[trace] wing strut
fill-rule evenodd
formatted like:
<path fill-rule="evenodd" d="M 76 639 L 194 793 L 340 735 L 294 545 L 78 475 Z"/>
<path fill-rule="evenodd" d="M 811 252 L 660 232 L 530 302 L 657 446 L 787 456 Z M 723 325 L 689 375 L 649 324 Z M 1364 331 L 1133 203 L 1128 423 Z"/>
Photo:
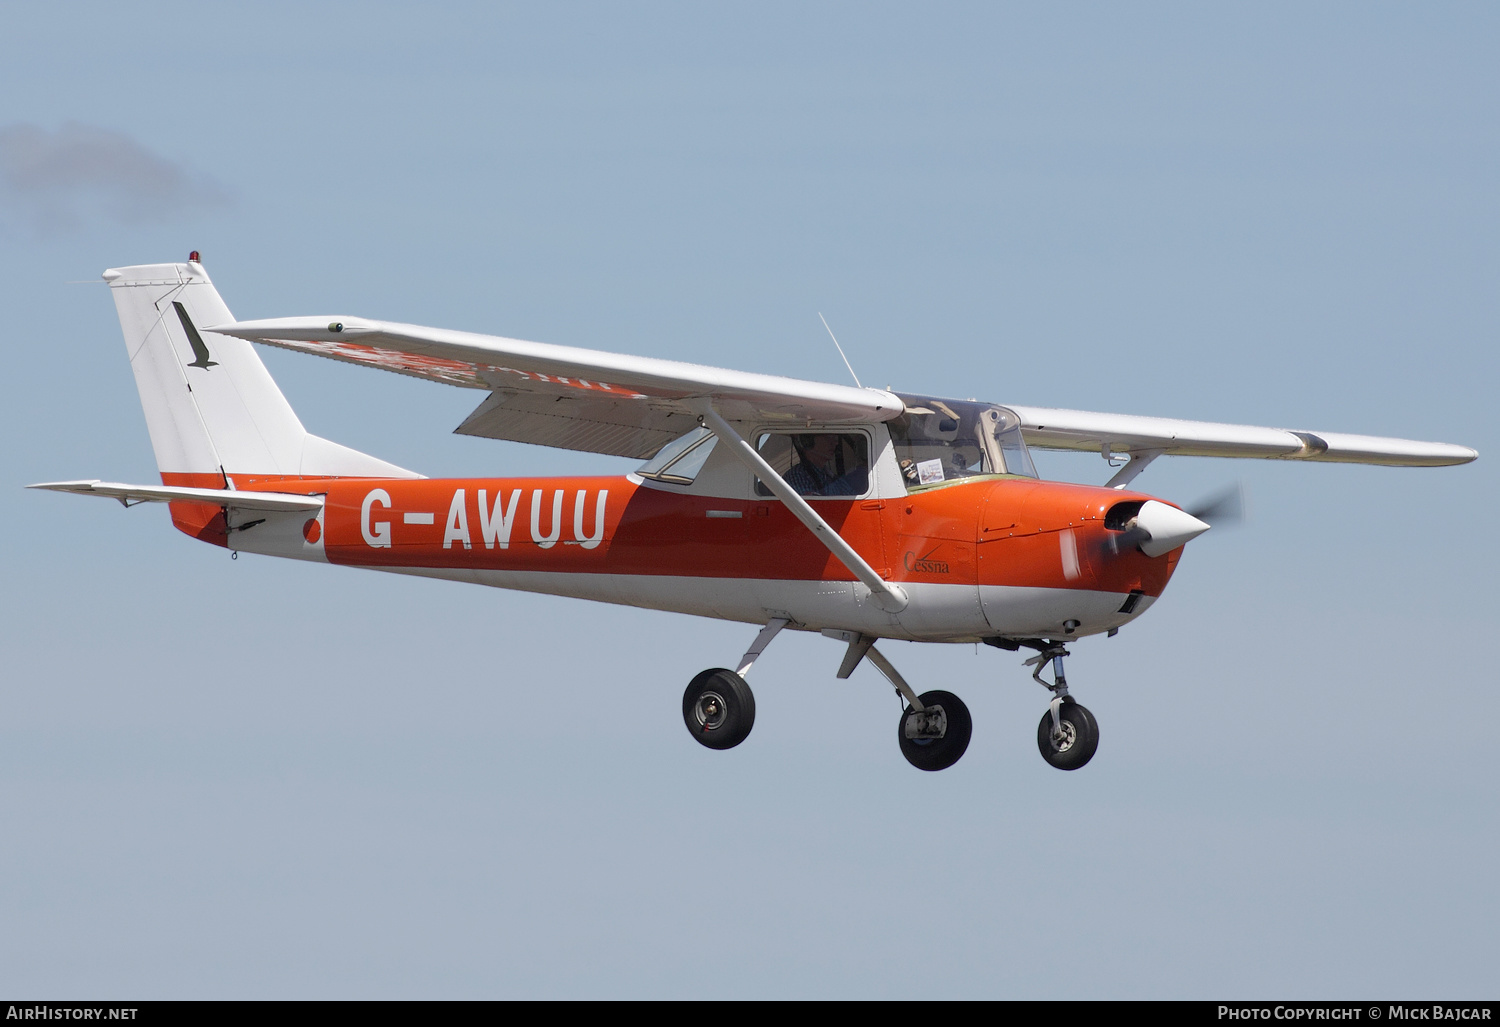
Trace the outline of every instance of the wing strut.
<path fill-rule="evenodd" d="M 699 401 L 698 407 L 706 425 L 797 517 L 814 535 L 857 579 L 868 587 L 878 605 L 887 612 L 898 613 L 909 604 L 908 596 L 899 585 L 886 581 L 829 525 L 820 516 L 805 499 L 789 486 L 744 438 L 714 409 L 711 400 Z"/>
<path fill-rule="evenodd" d="M 1164 454 L 1162 450 L 1140 450 L 1131 452 L 1117 473 L 1110 478 L 1104 487 L 1116 489 L 1124 489 L 1153 461 Z"/>

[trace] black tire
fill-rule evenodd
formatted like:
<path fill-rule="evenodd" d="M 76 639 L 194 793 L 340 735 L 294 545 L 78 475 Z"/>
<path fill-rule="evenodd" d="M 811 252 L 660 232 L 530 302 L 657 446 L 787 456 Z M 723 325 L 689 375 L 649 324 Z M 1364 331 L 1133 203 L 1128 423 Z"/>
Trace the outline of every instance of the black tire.
<path fill-rule="evenodd" d="M 699 743 L 711 749 L 729 749 L 743 742 L 753 727 L 755 716 L 754 696 L 747 682 L 733 671 L 719 668 L 703 671 L 693 678 L 683 696 L 683 717 L 688 730 Z"/>
<path fill-rule="evenodd" d="M 947 691 L 935 690 L 920 694 L 919 699 L 923 707 L 940 706 L 948 719 L 944 737 L 935 739 L 908 739 L 905 734 L 906 720 L 914 712 L 910 705 L 906 706 L 898 723 L 898 740 L 902 754 L 912 766 L 925 771 L 936 771 L 948 768 L 958 761 L 966 750 L 972 736 L 972 720 L 966 705 L 955 695 Z"/>
<path fill-rule="evenodd" d="M 1064 770 L 1076 770 L 1087 764 L 1097 751 L 1099 739 L 1099 728 L 1096 720 L 1088 709 L 1068 699 L 1059 707 L 1059 716 L 1064 737 L 1055 742 L 1052 735 L 1053 727 L 1050 708 L 1043 716 L 1038 728 L 1038 745 L 1042 756 L 1053 767 Z"/>

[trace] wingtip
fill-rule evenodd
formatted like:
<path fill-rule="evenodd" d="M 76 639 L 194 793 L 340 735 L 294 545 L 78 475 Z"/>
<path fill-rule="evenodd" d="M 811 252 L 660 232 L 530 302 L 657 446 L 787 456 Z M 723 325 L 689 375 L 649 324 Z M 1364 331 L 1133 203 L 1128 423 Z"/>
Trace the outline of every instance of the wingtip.
<path fill-rule="evenodd" d="M 360 318 L 324 315 L 230 322 L 206 327 L 202 330 L 254 341 L 277 340 L 308 341 L 335 341 L 341 337 L 358 336 L 379 330 L 379 324 Z"/>

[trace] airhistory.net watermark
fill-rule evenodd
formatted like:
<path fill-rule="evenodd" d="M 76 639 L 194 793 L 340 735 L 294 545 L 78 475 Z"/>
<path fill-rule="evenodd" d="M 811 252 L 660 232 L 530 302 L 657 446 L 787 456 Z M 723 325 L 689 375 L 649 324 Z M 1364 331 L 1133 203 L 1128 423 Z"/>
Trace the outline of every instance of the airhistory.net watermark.
<path fill-rule="evenodd" d="M 41 1004 L 8 1005 L 5 1020 L 134 1020 L 139 1007 L 103 1006 L 88 1006 Z"/>

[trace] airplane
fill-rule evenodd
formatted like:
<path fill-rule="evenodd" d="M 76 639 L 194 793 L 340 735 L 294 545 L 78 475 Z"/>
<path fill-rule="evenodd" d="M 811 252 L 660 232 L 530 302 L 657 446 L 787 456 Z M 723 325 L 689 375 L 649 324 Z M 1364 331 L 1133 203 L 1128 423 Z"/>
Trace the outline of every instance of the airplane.
<path fill-rule="evenodd" d="M 113 268 L 102 273 L 114 298 L 161 478 L 159 486 L 83 480 L 27 486 L 138 503 L 165 502 L 179 531 L 234 551 L 380 570 L 724 619 L 759 628 L 736 668 L 709 668 L 691 678 L 682 699 L 683 722 L 694 739 L 710 749 L 730 749 L 747 739 L 756 718 L 748 674 L 781 630 L 816 631 L 844 645 L 840 680 L 867 659 L 905 701 L 896 730 L 900 752 L 915 768 L 934 772 L 956 764 L 969 745 L 973 722 L 964 701 L 947 690 L 916 691 L 875 645 L 884 640 L 985 644 L 1011 652 L 1028 649 L 1032 677 L 1052 695 L 1036 732 L 1041 757 L 1058 770 L 1081 769 L 1098 751 L 1099 723 L 1070 693 L 1064 669 L 1069 643 L 1096 634 L 1112 635 L 1150 609 L 1173 575 L 1187 543 L 1209 529 L 1213 518 L 1129 487 L 1160 456 L 1233 457 L 1413 467 L 1467 464 L 1478 452 L 1460 445 L 959 400 L 766 375 L 342 315 L 235 321 L 194 251 L 187 262 Z M 275 346 L 486 393 L 457 433 L 644 460 L 634 473 L 613 476 L 433 479 L 307 432 L 250 344 Z M 1091 451 L 1125 461 L 1101 486 L 1043 481 L 1029 454 L 1036 449 Z"/>

